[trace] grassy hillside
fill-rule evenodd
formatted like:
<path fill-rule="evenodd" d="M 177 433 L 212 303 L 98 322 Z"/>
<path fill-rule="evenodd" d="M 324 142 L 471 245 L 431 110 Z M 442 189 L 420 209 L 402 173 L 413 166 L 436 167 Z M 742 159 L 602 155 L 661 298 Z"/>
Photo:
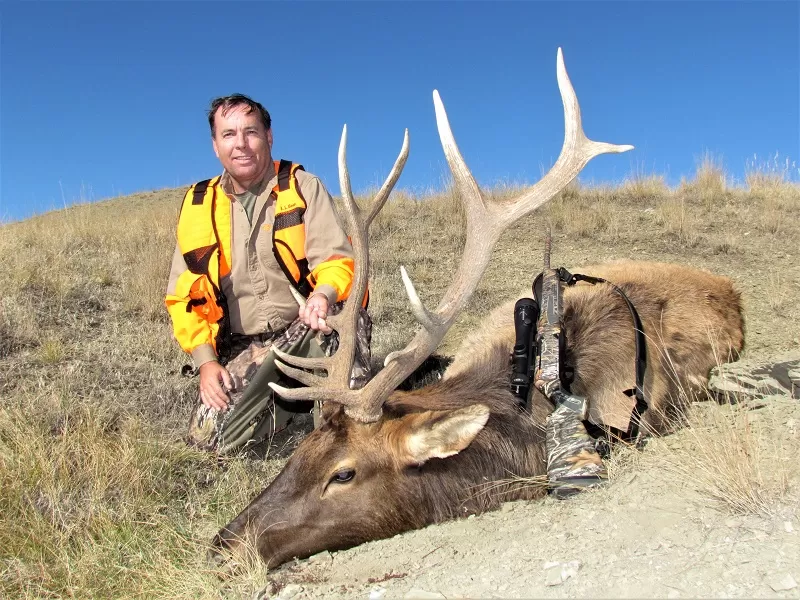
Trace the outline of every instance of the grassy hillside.
<path fill-rule="evenodd" d="M 78 206 L 0 227 L 0 280 L 3 286 L 0 315 L 0 596 L 12 598 L 184 598 L 246 595 L 264 584 L 268 576 L 257 569 L 223 587 L 203 563 L 204 546 L 280 469 L 281 459 L 263 461 L 240 457 L 219 462 L 181 443 L 196 383 L 179 375 L 187 359 L 173 340 L 163 300 L 182 190 L 168 190 Z M 800 187 L 775 170 L 751 172 L 745 187 L 729 187 L 720 169 L 707 160 L 693 180 L 669 189 L 659 177 L 638 177 L 617 188 L 572 188 L 503 235 L 484 281 L 440 350 L 451 353 L 465 331 L 493 307 L 517 294 L 540 269 L 545 225 L 553 225 L 553 263 L 571 268 L 594 262 L 623 258 L 673 261 L 703 267 L 732 277 L 744 296 L 747 322 L 746 355 L 765 357 L 800 349 Z M 400 286 L 399 265 L 406 264 L 422 298 L 435 305 L 459 256 L 463 238 L 459 205 L 450 194 L 414 199 L 397 192 L 373 226 L 372 312 L 375 323 L 373 351 L 379 357 L 406 341 L 413 321 Z M 513 195 L 514 189 L 495 189 L 494 195 Z"/>

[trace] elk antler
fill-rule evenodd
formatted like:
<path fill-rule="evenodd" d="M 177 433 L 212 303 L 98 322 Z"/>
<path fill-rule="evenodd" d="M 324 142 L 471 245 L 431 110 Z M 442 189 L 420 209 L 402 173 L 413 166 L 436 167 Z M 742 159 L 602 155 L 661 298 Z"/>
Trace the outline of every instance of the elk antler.
<path fill-rule="evenodd" d="M 286 374 L 309 387 L 289 389 L 270 383 L 271 387 L 284 398 L 292 400 L 334 400 L 346 406 L 350 415 L 361 420 L 367 420 L 370 416 L 361 414 L 356 407 L 358 403 L 358 394 L 348 388 L 355 353 L 358 310 L 367 288 L 369 265 L 368 230 L 374 218 L 386 202 L 407 161 L 409 150 L 409 137 L 406 129 L 401 151 L 389 175 L 374 199 L 369 212 L 365 217 L 353 197 L 346 161 L 347 129 L 345 124 L 342 134 L 339 151 L 339 167 L 340 185 L 345 209 L 344 214 L 355 258 L 355 272 L 350 294 L 342 310 L 326 319 L 326 324 L 339 333 L 339 347 L 333 356 L 315 359 L 295 357 L 274 347 L 275 354 L 286 364 L 277 363 L 278 368 Z M 307 372 L 300 369 L 325 369 L 328 377 L 321 377 Z M 338 394 L 332 398 L 332 390 L 338 390 Z"/>
<path fill-rule="evenodd" d="M 433 97 L 439 134 L 445 155 L 453 176 L 456 189 L 465 207 L 467 230 L 465 246 L 460 264 L 437 308 L 432 312 L 423 306 L 405 269 L 401 266 L 401 275 L 415 316 L 422 327 L 404 350 L 390 353 L 386 358 L 383 369 L 360 390 L 349 390 L 348 385 L 354 348 L 356 309 L 362 295 L 354 297 L 356 284 L 347 303 L 349 331 L 340 330 L 342 342 L 337 355 L 346 349 L 350 362 L 345 366 L 344 360 L 336 365 L 338 371 L 329 370 L 329 378 L 319 378 L 296 369 L 280 368 L 303 383 L 319 387 L 289 390 L 273 386 L 282 396 L 295 399 L 333 400 L 343 404 L 348 415 L 360 421 L 371 422 L 380 418 L 384 401 L 398 385 L 434 351 L 475 290 L 489 262 L 493 247 L 505 229 L 555 196 L 574 178 L 592 158 L 604 153 L 619 153 L 633 149 L 631 145 L 616 145 L 589 140 L 583 132 L 578 101 L 565 69 L 562 52 L 560 47 L 557 54 L 557 79 L 564 107 L 565 137 L 560 155 L 552 169 L 537 183 L 515 198 L 501 202 L 491 201 L 484 196 L 465 163 L 456 144 L 438 92 L 434 90 Z M 339 165 L 342 191 L 352 212 L 358 212 L 351 197 L 344 155 L 345 134 L 343 134 Z M 366 230 L 360 239 L 362 256 L 354 243 L 359 273 L 366 273 Z M 282 359 L 301 367 L 316 368 L 325 366 L 322 362 L 296 358 L 280 353 Z M 333 375 L 341 383 L 335 397 L 323 386 L 334 384 Z M 382 206 L 383 199 L 376 201 L 366 225 Z M 335 326 L 331 317 L 328 325 Z"/>

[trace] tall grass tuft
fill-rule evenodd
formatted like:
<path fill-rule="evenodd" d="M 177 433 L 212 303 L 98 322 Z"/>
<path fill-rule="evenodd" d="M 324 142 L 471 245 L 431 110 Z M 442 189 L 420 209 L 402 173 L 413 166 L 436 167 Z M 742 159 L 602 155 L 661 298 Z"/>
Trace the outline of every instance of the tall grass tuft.
<path fill-rule="evenodd" d="M 663 465 L 681 483 L 715 506 L 733 514 L 772 514 L 787 490 L 789 482 L 796 474 L 796 468 L 779 436 L 774 436 L 775 425 L 754 425 L 755 416 L 746 405 L 704 403 L 692 406 L 682 415 L 686 427 L 679 435 L 681 443 L 672 443 L 662 456 Z"/>
<path fill-rule="evenodd" d="M 7 597 L 156 597 L 189 598 L 211 594 L 220 585 L 214 573 L 202 568 L 202 557 L 214 529 L 250 499 L 259 484 L 239 465 L 226 472 L 211 457 L 179 444 L 166 442 L 141 421 L 99 406 L 90 406 L 66 397 L 60 407 L 56 405 L 37 419 L 22 406 L 0 410 L 0 478 L 3 520 L 0 536 L 4 559 L 0 564 L 0 588 Z M 265 584 L 264 572 L 251 588 Z"/>
<path fill-rule="evenodd" d="M 760 194 L 772 192 L 779 190 L 789 184 L 798 184 L 800 180 L 800 169 L 796 162 L 787 157 L 782 157 L 777 153 L 765 159 L 759 159 L 757 155 L 746 161 L 745 174 L 745 180 L 750 192 Z"/>
<path fill-rule="evenodd" d="M 638 201 L 645 200 L 656 200 L 662 198 L 670 193 L 669 188 L 663 175 L 655 174 L 646 174 L 638 171 L 627 178 L 620 187 L 620 193 Z"/>
<path fill-rule="evenodd" d="M 669 195 L 662 199 L 656 210 L 656 219 L 666 232 L 679 241 L 682 246 L 693 247 L 699 242 L 699 236 L 697 219 L 683 194 Z"/>

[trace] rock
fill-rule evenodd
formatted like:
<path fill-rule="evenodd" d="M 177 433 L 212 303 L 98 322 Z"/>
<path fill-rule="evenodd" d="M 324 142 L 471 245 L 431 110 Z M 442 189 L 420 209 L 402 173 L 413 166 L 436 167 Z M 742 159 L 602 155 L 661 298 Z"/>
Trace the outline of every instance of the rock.
<path fill-rule="evenodd" d="M 281 590 L 277 596 L 278 600 L 288 600 L 295 597 L 303 591 L 303 587 L 297 584 L 288 584 Z"/>
<path fill-rule="evenodd" d="M 384 597 L 387 591 L 386 588 L 380 587 L 374 587 L 369 594 L 369 600 L 379 600 Z"/>
<path fill-rule="evenodd" d="M 503 513 L 508 513 L 513 511 L 515 506 L 511 503 L 507 502 L 501 506 L 501 508 L 500 512 Z"/>
<path fill-rule="evenodd" d="M 547 571 L 545 581 L 545 586 L 554 586 L 561 585 L 563 582 L 560 568 L 552 568 Z"/>
<path fill-rule="evenodd" d="M 404 598 L 408 599 L 431 600 L 446 600 L 446 598 L 443 594 L 436 592 L 431 592 L 417 588 L 413 588 L 404 595 Z"/>
<path fill-rule="evenodd" d="M 776 575 L 769 579 L 769 584 L 774 592 L 791 590 L 798 586 L 792 575 L 788 574 Z"/>
<path fill-rule="evenodd" d="M 785 521 L 784 524 L 784 528 L 787 533 L 792 533 L 794 530 L 791 521 Z"/>
<path fill-rule="evenodd" d="M 565 580 L 570 578 L 576 576 L 581 565 L 580 561 L 575 561 L 565 562 L 562 566 L 562 578 Z"/>
<path fill-rule="evenodd" d="M 681 597 L 679 596 L 681 595 L 679 591 L 674 589 L 670 589 L 668 592 L 667 597 L 668 599 L 673 600 Z"/>
<path fill-rule="evenodd" d="M 545 563 L 546 576 L 545 585 L 550 586 L 555 586 L 561 584 L 568 579 L 577 575 L 580 565 L 580 561 L 571 561 L 567 562 L 551 562 Z"/>
<path fill-rule="evenodd" d="M 328 551 L 324 551 L 317 554 L 313 555 L 308 559 L 310 564 L 326 564 L 332 562 L 333 559 L 331 553 Z"/>

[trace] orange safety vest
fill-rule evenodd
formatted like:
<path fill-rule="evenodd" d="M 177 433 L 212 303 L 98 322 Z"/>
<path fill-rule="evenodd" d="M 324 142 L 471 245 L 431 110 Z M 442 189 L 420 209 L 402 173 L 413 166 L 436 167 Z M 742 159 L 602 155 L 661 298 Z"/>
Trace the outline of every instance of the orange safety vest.
<path fill-rule="evenodd" d="M 297 185 L 296 170 L 303 169 L 302 165 L 293 164 L 288 160 L 275 161 L 275 168 L 278 175 L 278 182 L 272 193 L 275 198 L 274 223 L 272 232 L 273 252 L 279 265 L 289 280 L 304 297 L 308 297 L 316 283 L 308 268 L 308 262 L 305 255 L 305 229 L 303 218 L 307 205 Z"/>
<path fill-rule="evenodd" d="M 191 185 L 183 200 L 177 228 L 178 244 L 188 268 L 177 280 L 175 294 L 166 297 L 165 303 L 172 319 L 175 336 L 182 348 L 189 353 L 202 343 L 210 343 L 220 358 L 225 360 L 229 351 L 229 328 L 226 302 L 220 286 L 220 280 L 231 272 L 230 200 L 220 185 L 220 176 Z M 279 183 L 271 190 L 275 201 L 275 214 L 272 238 L 273 252 L 280 267 L 289 280 L 304 297 L 308 297 L 318 283 L 319 273 L 326 266 L 336 264 L 345 267 L 339 273 L 348 273 L 347 280 L 340 274 L 335 281 L 328 281 L 339 291 L 340 301 L 349 295 L 353 274 L 353 261 L 350 257 L 331 256 L 311 272 L 305 254 L 305 229 L 303 217 L 307 205 L 298 187 L 295 172 L 304 167 L 284 160 L 274 161 Z M 363 306 L 369 301 L 366 293 Z"/>

